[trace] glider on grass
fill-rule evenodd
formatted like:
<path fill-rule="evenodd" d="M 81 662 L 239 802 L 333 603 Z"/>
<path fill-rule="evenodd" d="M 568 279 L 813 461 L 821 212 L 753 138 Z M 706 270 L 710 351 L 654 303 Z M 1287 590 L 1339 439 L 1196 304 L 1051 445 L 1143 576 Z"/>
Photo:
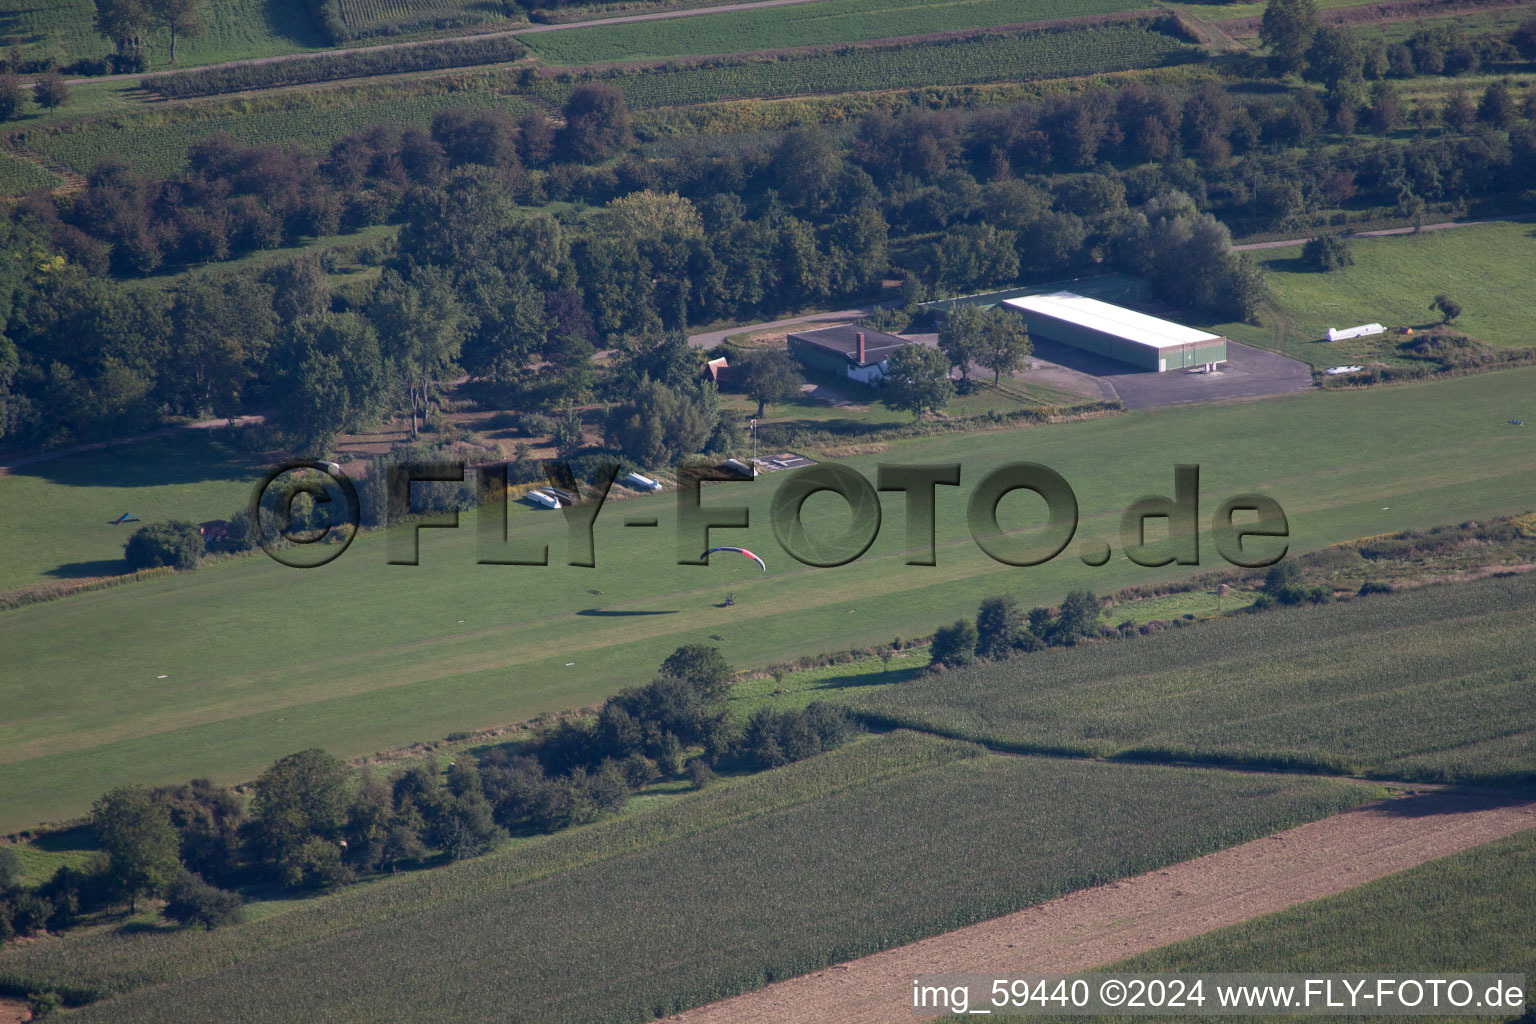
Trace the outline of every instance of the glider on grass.
<path fill-rule="evenodd" d="M 707 561 L 709 555 L 718 551 L 727 551 L 740 553 L 742 555 L 757 562 L 764 572 L 766 570 L 766 566 L 762 559 L 751 551 L 741 547 L 729 546 L 717 546 L 709 549 L 701 555 L 701 560 Z"/>
<path fill-rule="evenodd" d="M 138 517 L 130 513 L 125 512 L 116 519 L 112 521 L 112 525 L 120 525 L 122 524 L 141 521 Z"/>

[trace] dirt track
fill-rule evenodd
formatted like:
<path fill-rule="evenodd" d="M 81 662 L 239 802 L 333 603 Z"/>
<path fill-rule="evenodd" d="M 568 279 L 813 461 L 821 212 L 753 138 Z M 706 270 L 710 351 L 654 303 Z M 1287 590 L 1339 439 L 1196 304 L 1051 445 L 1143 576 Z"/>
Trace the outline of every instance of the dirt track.
<path fill-rule="evenodd" d="M 1525 795 L 1429 793 L 1371 805 L 1145 875 L 1078 892 L 1023 911 L 890 950 L 668 1018 L 673 1024 L 871 1024 L 914 1020 L 909 1001 L 912 976 L 927 972 L 1071 972 L 1085 970 L 1313 899 L 1350 889 L 1375 879 L 1536 825 L 1536 799 Z"/>

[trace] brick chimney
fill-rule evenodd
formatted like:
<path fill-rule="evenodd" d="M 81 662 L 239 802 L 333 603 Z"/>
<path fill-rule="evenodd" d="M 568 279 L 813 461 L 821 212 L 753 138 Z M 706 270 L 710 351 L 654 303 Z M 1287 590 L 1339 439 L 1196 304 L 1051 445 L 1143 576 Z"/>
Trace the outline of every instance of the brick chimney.
<path fill-rule="evenodd" d="M 857 362 L 862 366 L 866 361 L 866 344 L 864 331 L 857 332 Z"/>

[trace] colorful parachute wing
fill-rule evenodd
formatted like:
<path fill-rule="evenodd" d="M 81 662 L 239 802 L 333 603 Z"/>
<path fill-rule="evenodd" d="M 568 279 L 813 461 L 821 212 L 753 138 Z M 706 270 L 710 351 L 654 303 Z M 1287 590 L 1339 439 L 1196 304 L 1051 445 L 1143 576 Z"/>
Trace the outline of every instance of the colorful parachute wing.
<path fill-rule="evenodd" d="M 762 559 L 757 555 L 749 550 L 741 547 L 731 546 L 717 546 L 709 549 L 701 555 L 701 560 L 707 560 L 709 555 L 718 551 L 727 551 L 739 553 L 745 557 L 753 560 L 757 562 L 763 571 L 766 571 L 766 566 Z"/>

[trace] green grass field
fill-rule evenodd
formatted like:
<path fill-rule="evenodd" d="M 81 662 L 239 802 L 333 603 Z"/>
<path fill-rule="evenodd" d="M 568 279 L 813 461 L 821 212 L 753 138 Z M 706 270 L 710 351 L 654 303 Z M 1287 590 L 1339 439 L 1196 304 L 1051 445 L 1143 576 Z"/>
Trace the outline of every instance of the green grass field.
<path fill-rule="evenodd" d="M 887 38 L 1045 20 L 1077 15 L 1110 13 L 1147 7 L 1133 0 L 867 0 L 819 0 L 813 3 L 674 19 L 530 34 L 523 39 L 550 63 L 579 64 L 728 53 Z"/>
<path fill-rule="evenodd" d="M 214 933 L 149 933 L 129 941 L 101 933 L 0 953 L 0 985 L 13 989 L 47 978 L 60 988 L 139 991 L 86 1009 L 80 1019 L 121 1021 L 181 1019 L 378 1021 L 429 1015 L 551 1022 L 642 1019 L 1026 906 L 1074 889 L 1171 863 L 1369 800 L 1373 788 L 1324 780 L 987 756 L 955 744 L 897 734 L 686 799 L 653 816 L 639 815 L 530 841 L 476 861 L 383 882 L 271 919 Z"/>
<path fill-rule="evenodd" d="M 43 583 L 128 572 L 122 547 L 138 524 L 111 525 L 124 511 L 138 516 L 144 523 L 173 518 L 193 520 L 224 519 L 247 503 L 255 479 L 263 471 L 259 462 L 197 432 L 178 435 L 59 458 L 19 468 L 0 478 L 0 503 L 15 513 L 0 520 L 0 546 L 7 554 L 0 566 L 0 595 Z"/>
<path fill-rule="evenodd" d="M 1159 65 L 1200 51 L 1165 35 L 1134 25 L 1113 25 L 1065 32 L 1033 33 L 978 38 L 957 42 L 915 45 L 898 49 L 861 49 L 848 52 L 805 54 L 710 68 L 673 68 L 604 78 L 624 91 L 629 105 L 636 109 L 732 100 L 1075 76 Z M 574 86 L 543 78 L 539 95 L 560 104 Z"/>
<path fill-rule="evenodd" d="M 1233 323 L 1219 325 L 1222 333 L 1237 341 L 1278 351 L 1319 368 L 1392 359 L 1392 348 L 1404 338 L 1390 335 L 1328 343 L 1325 331 L 1378 321 L 1389 328 L 1400 326 L 1424 327 L 1438 322 L 1438 315 L 1428 308 L 1436 293 L 1447 293 L 1465 308 L 1453 328 L 1490 345 L 1520 347 L 1536 345 L 1536 330 L 1518 305 L 1507 300 L 1536 274 L 1536 224 L 1502 222 L 1425 233 L 1420 235 L 1354 239 L 1349 243 L 1355 264 L 1329 273 L 1314 272 L 1302 263 L 1300 246 L 1254 251 L 1267 271 L 1273 306 L 1261 313 L 1262 326 Z"/>
<path fill-rule="evenodd" d="M 1536 781 L 1536 626 L 1528 612 L 1536 593 L 1536 578 L 1527 576 L 1430 587 L 1354 601 L 1346 606 L 1285 609 L 1069 651 L 1051 651 L 932 678 L 856 699 L 856 707 L 879 720 L 1016 749 L 1068 752 L 1095 756 L 1192 760 L 1370 773 L 1381 777 L 1438 781 Z"/>
<path fill-rule="evenodd" d="M 676 500 L 671 494 L 628 501 L 604 512 L 595 529 L 597 569 L 566 566 L 565 523 L 546 512 L 515 508 L 512 535 L 550 543 L 552 566 L 480 566 L 472 513 L 458 531 L 426 531 L 420 566 L 390 566 L 385 536 L 364 534 L 344 557 L 324 569 L 300 572 L 254 556 L 182 575 L 6 613 L 7 671 L 0 679 L 0 703 L 15 711 L 0 727 L 0 831 L 80 813 L 112 781 L 247 780 L 278 756 L 314 744 L 348 757 L 590 703 L 644 680 L 668 653 L 683 642 L 710 642 L 741 668 L 928 633 L 988 595 L 1011 590 L 1025 604 L 1052 604 L 1076 586 L 1107 591 L 1188 571 L 1143 569 L 1118 556 L 1099 569 L 1083 565 L 1074 546 L 1051 563 L 1023 570 L 994 562 L 979 550 L 965 527 L 964 504 L 975 481 L 997 464 L 1025 457 L 1052 466 L 1074 485 L 1083 517 L 1080 538 L 1115 538 L 1121 509 L 1143 494 L 1171 490 L 1174 461 L 1201 463 L 1205 516 L 1225 496 L 1261 488 L 1284 506 L 1298 552 L 1354 537 L 1532 508 L 1532 440 L 1504 419 L 1536 420 L 1536 370 L 1526 370 L 1348 393 L 1315 392 L 1260 403 L 1167 409 L 1062 425 L 950 435 L 881 447 L 845 461 L 871 478 L 879 462 L 962 461 L 965 487 L 938 489 L 938 565 L 908 567 L 902 498 L 890 494 L 879 538 L 862 559 L 833 571 L 802 566 L 777 549 L 767 516 L 776 481 L 705 487 L 706 506 L 745 504 L 754 526 L 711 533 L 712 543 L 742 543 L 765 553 L 769 573 L 736 558 L 707 567 L 679 566 Z M 8 482 L 0 485 L 0 520 L 41 529 Z M 840 528 L 838 499 L 822 494 L 806 504 L 807 522 Z M 90 529 L 101 515 L 59 506 L 50 529 Z M 1034 527 L 1022 496 L 1004 500 L 1001 515 L 1008 529 Z M 656 515 L 656 530 L 624 529 L 630 515 Z M 695 558 L 705 545 L 692 539 L 682 557 Z M 1205 566 L 1220 565 L 1207 540 Z M 736 606 L 718 606 L 734 590 Z"/>
<path fill-rule="evenodd" d="M 220 0 L 209 5 L 208 30 L 203 36 L 178 38 L 176 67 L 188 67 L 236 59 L 279 55 L 322 48 L 326 45 L 315 28 L 302 0 Z M 84 57 L 103 57 L 112 50 L 108 41 L 93 30 L 94 7 L 91 0 L 35 0 L 0 13 L 0 36 L 17 38 L 26 59 L 52 56 L 63 64 Z M 151 70 L 169 69 L 169 36 L 163 29 L 150 33 L 148 49 Z"/>

